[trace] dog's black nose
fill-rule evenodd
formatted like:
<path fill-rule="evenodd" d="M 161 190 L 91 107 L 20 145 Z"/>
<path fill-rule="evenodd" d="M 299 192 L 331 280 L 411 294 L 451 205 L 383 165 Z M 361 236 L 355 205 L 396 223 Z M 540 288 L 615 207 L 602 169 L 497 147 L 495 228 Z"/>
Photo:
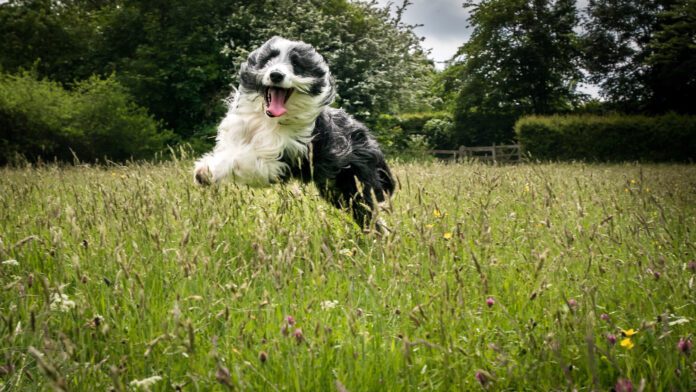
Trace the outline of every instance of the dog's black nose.
<path fill-rule="evenodd" d="M 273 83 L 278 83 L 282 82 L 285 76 L 283 73 L 276 71 L 274 71 L 270 73 L 270 78 Z"/>

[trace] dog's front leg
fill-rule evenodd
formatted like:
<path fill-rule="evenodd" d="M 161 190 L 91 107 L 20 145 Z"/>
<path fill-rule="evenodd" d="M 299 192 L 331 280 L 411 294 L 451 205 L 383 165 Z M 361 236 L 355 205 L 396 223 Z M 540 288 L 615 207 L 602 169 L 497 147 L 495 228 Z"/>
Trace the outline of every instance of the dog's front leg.
<path fill-rule="evenodd" d="M 232 149 L 222 149 L 216 148 L 215 150 L 203 156 L 195 163 L 194 174 L 194 181 L 201 185 L 209 185 L 215 182 L 218 182 L 229 175 L 234 171 L 236 150 Z"/>
<path fill-rule="evenodd" d="M 287 164 L 267 157 L 259 157 L 250 145 L 245 148 L 231 148 L 221 149 L 217 148 L 197 161 L 194 170 L 194 179 L 197 184 L 208 185 L 217 182 L 231 175 L 235 182 L 252 186 L 262 187 L 279 181 L 287 169 Z"/>

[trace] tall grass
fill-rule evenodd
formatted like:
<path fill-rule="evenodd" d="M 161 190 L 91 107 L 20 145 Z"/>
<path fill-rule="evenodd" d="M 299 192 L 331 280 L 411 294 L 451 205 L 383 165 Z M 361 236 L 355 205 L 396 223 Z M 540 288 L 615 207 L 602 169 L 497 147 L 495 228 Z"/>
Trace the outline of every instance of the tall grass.
<path fill-rule="evenodd" d="M 188 162 L 101 168 L 55 167 L 0 170 L 0 315 L 0 389 L 127 390 L 140 389 L 351 390 L 605 390 L 630 381 L 636 390 L 690 390 L 696 388 L 696 358 L 689 348 L 695 323 L 696 172 L 691 166 L 546 164 L 498 167 L 473 164 L 399 164 L 394 168 L 401 186 L 384 218 L 394 233 L 385 237 L 361 233 L 346 214 L 321 201 L 315 188 L 294 183 L 267 189 L 249 189 L 228 183 L 214 188 L 193 187 Z M 621 335 L 628 329 L 639 331 L 631 337 Z"/>

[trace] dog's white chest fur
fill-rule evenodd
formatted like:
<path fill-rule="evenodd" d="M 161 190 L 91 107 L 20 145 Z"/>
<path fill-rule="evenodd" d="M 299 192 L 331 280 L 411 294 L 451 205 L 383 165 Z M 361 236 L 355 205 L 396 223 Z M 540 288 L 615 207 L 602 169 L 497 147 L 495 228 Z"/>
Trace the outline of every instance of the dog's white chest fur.
<path fill-rule="evenodd" d="M 217 181 L 232 173 L 235 182 L 256 186 L 262 186 L 276 181 L 288 170 L 287 165 L 279 160 L 284 155 L 292 159 L 306 156 L 315 120 L 319 113 L 314 102 L 302 102 L 308 99 L 298 99 L 288 106 L 292 113 L 301 113 L 297 116 L 288 115 L 280 118 L 270 118 L 260 109 L 262 105 L 261 97 L 257 94 L 249 95 L 238 93 L 230 105 L 229 111 L 219 126 L 215 149 L 201 158 L 196 164 L 197 168 L 208 168 L 213 180 Z M 295 108 L 292 106 L 304 106 Z"/>

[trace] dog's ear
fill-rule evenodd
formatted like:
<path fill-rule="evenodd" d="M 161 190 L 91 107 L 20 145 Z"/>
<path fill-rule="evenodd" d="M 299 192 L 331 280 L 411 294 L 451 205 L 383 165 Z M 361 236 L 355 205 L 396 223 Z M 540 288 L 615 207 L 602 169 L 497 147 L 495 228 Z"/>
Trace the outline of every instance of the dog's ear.
<path fill-rule="evenodd" d="M 249 66 L 254 67 L 257 65 L 258 61 L 258 49 L 249 54 L 248 58 L 246 63 L 242 64 L 242 66 Z"/>

